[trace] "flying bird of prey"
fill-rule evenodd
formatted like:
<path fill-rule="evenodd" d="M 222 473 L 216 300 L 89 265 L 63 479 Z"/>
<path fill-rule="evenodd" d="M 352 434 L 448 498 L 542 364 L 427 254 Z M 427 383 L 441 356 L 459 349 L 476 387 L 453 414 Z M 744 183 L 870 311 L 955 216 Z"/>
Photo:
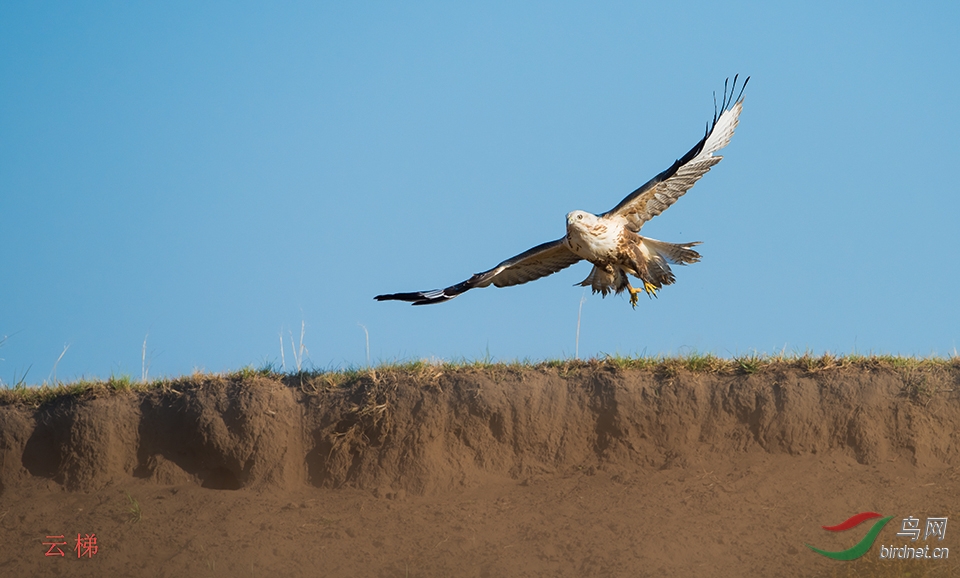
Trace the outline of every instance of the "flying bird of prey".
<path fill-rule="evenodd" d="M 629 292 L 631 306 L 636 307 L 640 291 L 652 296 L 664 285 L 673 284 L 676 280 L 669 264 L 688 264 L 700 261 L 700 254 L 691 248 L 700 242 L 674 244 L 640 236 L 639 231 L 645 223 L 665 210 L 687 191 L 723 157 L 713 154 L 726 146 L 734 133 L 742 107 L 744 90 L 750 77 L 744 81 L 737 98 L 733 98 L 737 83 L 736 75 L 729 89 L 726 82 L 719 111 L 715 109 L 713 123 L 708 123 L 705 136 L 691 149 L 671 166 L 631 193 L 611 210 L 598 216 L 578 209 L 566 215 L 566 235 L 559 239 L 538 245 L 462 282 L 443 289 L 379 295 L 374 298 L 379 301 L 398 300 L 423 305 L 447 301 L 471 289 L 493 285 L 503 287 L 521 284 L 555 273 L 581 260 L 587 260 L 594 265 L 588 276 L 579 285 L 592 287 L 592 292 L 601 294 Z M 642 281 L 642 288 L 633 288 L 627 275 L 633 275 Z"/>

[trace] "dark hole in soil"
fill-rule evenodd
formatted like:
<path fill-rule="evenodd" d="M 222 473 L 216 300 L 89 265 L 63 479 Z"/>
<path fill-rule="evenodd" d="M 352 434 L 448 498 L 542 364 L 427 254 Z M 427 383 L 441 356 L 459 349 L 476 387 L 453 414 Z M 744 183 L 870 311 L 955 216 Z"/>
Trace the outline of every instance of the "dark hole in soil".
<path fill-rule="evenodd" d="M 240 481 L 236 475 L 225 467 L 221 466 L 209 471 L 203 478 L 202 487 L 210 489 L 215 489 L 236 490 L 241 489 L 242 485 Z"/>

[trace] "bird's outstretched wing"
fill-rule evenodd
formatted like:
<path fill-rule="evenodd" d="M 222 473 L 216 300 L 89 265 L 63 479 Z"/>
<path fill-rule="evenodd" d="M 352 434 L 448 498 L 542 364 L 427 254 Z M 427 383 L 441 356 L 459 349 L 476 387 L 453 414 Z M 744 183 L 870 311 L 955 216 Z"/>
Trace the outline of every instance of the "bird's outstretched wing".
<path fill-rule="evenodd" d="M 728 95 L 726 82 L 718 115 L 716 110 L 713 121 L 709 126 L 705 135 L 694 147 L 670 167 L 630 194 L 614 208 L 603 215 L 603 217 L 620 216 L 626 220 L 626 226 L 634 232 L 639 231 L 643 224 L 664 211 L 689 190 L 712 167 L 723 158 L 712 154 L 728 144 L 738 123 L 738 118 L 742 108 L 742 94 L 750 77 L 745 80 L 735 102 L 733 98 L 736 88 L 737 76 L 735 76 Z"/>
<path fill-rule="evenodd" d="M 498 287 L 503 287 L 522 284 L 557 272 L 579 261 L 579 257 L 569 250 L 562 239 L 541 244 L 502 262 L 490 270 L 473 275 L 470 279 L 441 290 L 388 294 L 375 296 L 377 301 L 396 300 L 412 302 L 413 305 L 423 305 L 447 301 L 473 288 L 484 287 L 492 284 Z"/>

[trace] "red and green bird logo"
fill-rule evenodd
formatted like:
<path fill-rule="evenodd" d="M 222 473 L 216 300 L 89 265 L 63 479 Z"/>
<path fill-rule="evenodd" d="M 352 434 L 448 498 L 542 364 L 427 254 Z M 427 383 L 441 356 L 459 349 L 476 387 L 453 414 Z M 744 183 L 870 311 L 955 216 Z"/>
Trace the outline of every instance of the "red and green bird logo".
<path fill-rule="evenodd" d="M 852 516 L 845 521 L 835 526 L 822 526 L 823 529 L 833 532 L 845 531 L 855 527 L 867 520 L 880 518 L 857 544 L 848 549 L 839 551 L 828 551 L 817 548 L 808 544 L 804 544 L 815 552 L 832 559 L 847 561 L 859 558 L 865 554 L 873 544 L 883 527 L 891 520 L 894 516 L 881 517 L 881 514 L 874 512 L 862 512 Z"/>

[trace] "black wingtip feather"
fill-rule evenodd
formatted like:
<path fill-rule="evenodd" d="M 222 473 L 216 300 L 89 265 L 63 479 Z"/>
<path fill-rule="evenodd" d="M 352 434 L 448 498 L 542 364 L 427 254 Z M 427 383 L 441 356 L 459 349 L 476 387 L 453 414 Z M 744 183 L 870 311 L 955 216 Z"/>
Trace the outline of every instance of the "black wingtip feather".
<path fill-rule="evenodd" d="M 734 104 L 741 101 L 745 88 L 751 77 L 746 77 L 735 100 L 733 96 L 736 92 L 736 88 L 739 77 L 739 73 L 736 73 L 731 84 L 729 77 L 725 80 L 723 94 L 719 108 L 717 107 L 716 92 L 713 93 L 715 111 L 712 124 L 708 124 L 707 134 L 709 134 L 718 121 L 720 116 Z"/>
<path fill-rule="evenodd" d="M 447 301 L 452 299 L 459 294 L 449 294 L 449 289 L 444 291 L 439 290 L 426 292 L 412 292 L 378 295 L 373 298 L 378 301 L 386 301 L 393 300 L 409 302 L 413 305 L 425 305 Z"/>
<path fill-rule="evenodd" d="M 411 302 L 419 301 L 424 299 L 424 294 L 421 292 L 411 292 L 407 293 L 401 293 L 377 295 L 373 298 L 378 301 L 382 301 L 395 300 Z"/>
<path fill-rule="evenodd" d="M 742 99 L 744 91 L 750 79 L 750 76 L 746 77 L 746 78 L 741 86 L 741 89 L 736 101 L 734 102 L 740 102 Z"/>

